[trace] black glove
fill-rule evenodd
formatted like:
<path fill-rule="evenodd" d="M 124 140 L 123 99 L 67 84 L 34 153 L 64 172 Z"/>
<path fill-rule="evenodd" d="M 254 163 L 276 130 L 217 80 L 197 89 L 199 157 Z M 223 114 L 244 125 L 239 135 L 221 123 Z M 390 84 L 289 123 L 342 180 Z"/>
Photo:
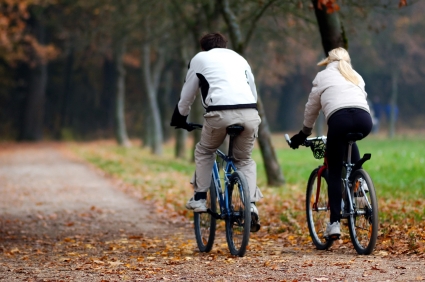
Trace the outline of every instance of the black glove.
<path fill-rule="evenodd" d="M 174 126 L 177 128 L 183 128 L 185 129 L 187 125 L 187 121 L 186 121 L 188 116 L 185 116 L 181 115 L 178 109 L 178 104 L 177 104 L 174 111 L 171 119 L 170 126 Z"/>
<path fill-rule="evenodd" d="M 290 140 L 291 140 L 290 146 L 292 149 L 296 149 L 301 145 L 302 145 L 308 136 L 309 135 L 304 134 L 302 130 L 301 129 L 299 133 L 294 135 Z"/>

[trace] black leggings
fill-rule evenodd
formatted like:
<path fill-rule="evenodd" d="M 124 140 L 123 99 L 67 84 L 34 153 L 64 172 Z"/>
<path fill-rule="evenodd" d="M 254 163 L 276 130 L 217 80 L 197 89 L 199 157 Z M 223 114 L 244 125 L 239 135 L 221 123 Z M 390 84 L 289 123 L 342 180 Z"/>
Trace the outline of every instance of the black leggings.
<path fill-rule="evenodd" d="M 362 133 L 364 138 L 371 132 L 372 126 L 372 120 L 370 114 L 364 110 L 356 108 L 346 108 L 337 111 L 329 117 L 328 124 L 327 143 L 326 145 L 328 165 L 328 194 L 330 205 L 330 222 L 332 223 L 340 220 L 342 195 L 341 184 L 341 174 L 343 166 L 344 155 L 346 154 L 348 143 L 345 136 L 349 133 Z M 360 159 L 360 154 L 357 146 L 355 143 L 352 147 L 352 163 L 354 163 Z"/>

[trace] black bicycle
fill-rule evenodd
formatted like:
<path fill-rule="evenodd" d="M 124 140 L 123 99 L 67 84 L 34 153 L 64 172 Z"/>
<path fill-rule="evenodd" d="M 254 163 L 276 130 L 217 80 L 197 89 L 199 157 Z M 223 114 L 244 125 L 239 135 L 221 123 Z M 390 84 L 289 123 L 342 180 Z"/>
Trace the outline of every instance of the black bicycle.
<path fill-rule="evenodd" d="M 351 240 L 358 254 L 367 255 L 372 253 L 375 247 L 377 239 L 379 222 L 378 219 L 378 204 L 375 189 L 371 178 L 367 172 L 361 168 L 364 162 L 371 158 L 371 154 L 366 154 L 358 161 L 355 164 L 351 163 L 352 144 L 364 136 L 360 133 L 349 133 L 346 138 L 348 143 L 348 150 L 345 158 L 342 176 L 342 210 L 341 219 L 348 219 L 349 232 Z M 329 248 L 337 238 L 324 237 L 324 232 L 329 221 L 330 211 L 328 196 L 328 184 L 327 173 L 328 165 L 326 155 L 326 135 L 321 137 L 307 138 L 303 146 L 310 147 L 316 159 L 324 158 L 324 163 L 320 166 L 312 171 L 308 181 L 306 195 L 306 212 L 309 231 L 313 242 L 317 249 L 323 250 Z M 289 136 L 284 134 L 289 145 L 291 143 Z"/>

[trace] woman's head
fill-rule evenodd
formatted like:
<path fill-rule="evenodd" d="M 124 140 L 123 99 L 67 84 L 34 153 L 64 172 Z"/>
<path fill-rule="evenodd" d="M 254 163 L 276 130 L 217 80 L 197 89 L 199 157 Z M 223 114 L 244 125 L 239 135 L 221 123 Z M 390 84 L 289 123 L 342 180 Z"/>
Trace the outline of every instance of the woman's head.
<path fill-rule="evenodd" d="M 351 62 L 350 57 L 348 53 L 344 48 L 340 47 L 339 47 L 332 50 L 328 53 L 328 57 L 320 61 L 317 65 L 321 66 L 329 64 L 329 63 L 337 61 L 338 63 L 338 68 L 340 72 L 347 80 L 352 82 L 353 84 L 358 85 L 359 81 L 359 79 L 357 75 L 354 71 L 351 65 Z"/>

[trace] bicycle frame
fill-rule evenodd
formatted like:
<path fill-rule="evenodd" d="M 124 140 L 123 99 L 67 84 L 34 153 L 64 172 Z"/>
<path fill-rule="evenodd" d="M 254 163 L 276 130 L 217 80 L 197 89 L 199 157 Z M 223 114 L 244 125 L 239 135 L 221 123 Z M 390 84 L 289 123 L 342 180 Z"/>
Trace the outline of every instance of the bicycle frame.
<path fill-rule="evenodd" d="M 229 182 L 229 178 L 233 171 L 236 171 L 236 168 L 231 158 L 219 150 L 217 150 L 216 153 L 220 159 L 222 159 L 226 164 L 223 169 L 224 173 L 224 191 L 221 186 L 220 175 L 219 169 L 217 161 L 214 162 L 213 169 L 213 173 L 212 173 L 215 185 L 216 190 L 216 194 L 218 198 L 220 209 L 220 215 L 214 215 L 219 219 L 223 219 L 231 215 L 231 210 L 229 207 L 229 200 L 227 191 Z"/>
<path fill-rule="evenodd" d="M 347 197 L 348 205 L 350 210 L 347 213 L 342 210 L 342 218 L 346 218 L 354 213 L 353 201 L 351 193 L 352 186 L 349 179 L 354 167 L 359 167 L 366 161 L 370 158 L 370 154 L 365 154 L 356 164 L 352 164 L 351 161 L 352 146 L 355 142 L 351 140 L 348 144 L 347 158 L 343 165 L 346 169 L 345 178 L 343 179 L 344 191 Z M 319 200 L 320 190 L 321 186 L 321 182 L 317 180 L 317 185 L 316 198 L 312 208 L 316 211 L 319 211 L 317 204 Z M 323 165 L 319 167 L 318 174 L 318 178 L 319 180 L 322 174 L 328 167 L 327 158 L 325 153 Z M 366 198 L 368 208 L 372 207 L 371 206 L 370 201 Z M 366 213 L 363 211 L 357 211 L 358 216 Z M 362 193 L 366 193 L 365 192 L 362 186 L 360 188 Z M 354 187 L 355 191 L 352 192 L 357 192 L 359 187 Z M 331 209 L 328 201 L 327 210 Z"/>

